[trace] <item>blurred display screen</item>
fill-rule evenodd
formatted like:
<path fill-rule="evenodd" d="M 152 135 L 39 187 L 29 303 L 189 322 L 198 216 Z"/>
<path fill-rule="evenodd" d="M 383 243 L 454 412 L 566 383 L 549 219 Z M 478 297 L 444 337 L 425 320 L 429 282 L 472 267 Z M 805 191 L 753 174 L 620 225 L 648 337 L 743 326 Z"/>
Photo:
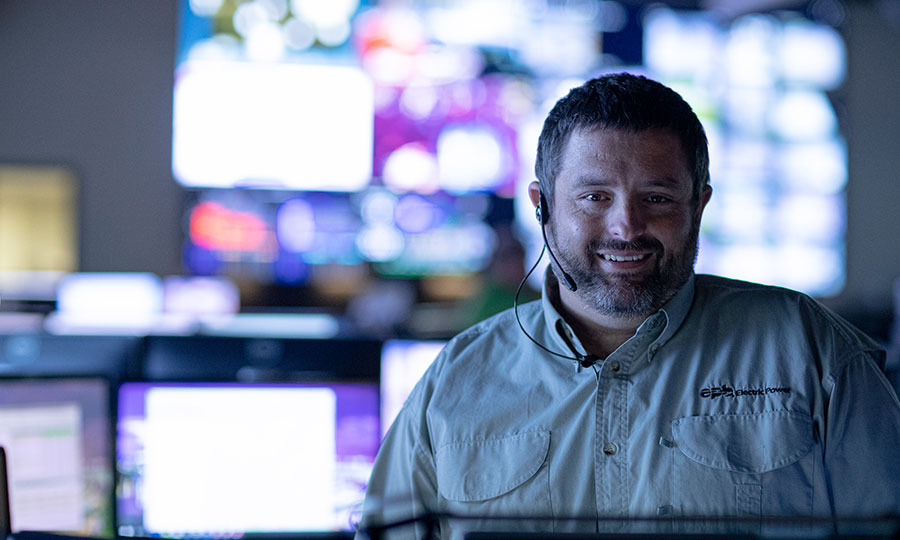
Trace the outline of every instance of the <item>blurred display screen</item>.
<path fill-rule="evenodd" d="M 231 383 L 136 383 L 121 384 L 118 399 L 117 465 L 119 473 L 117 493 L 118 536 L 234 538 L 250 533 L 286 533 L 352 531 L 352 517 L 357 515 L 380 440 L 377 383 L 291 383 L 269 384 Z"/>
<path fill-rule="evenodd" d="M 232 282 L 224 278 L 196 276 L 167 276 L 163 281 L 163 309 L 167 313 L 190 317 L 225 315 L 238 313 L 240 308 L 240 301 L 238 287 Z"/>
<path fill-rule="evenodd" d="M 386 434 L 391 425 L 415 386 L 447 342 L 436 340 L 411 340 L 393 339 L 385 341 L 382 351 L 381 362 L 381 410 L 382 432 Z"/>
<path fill-rule="evenodd" d="M 189 272 L 196 275 L 223 274 L 252 277 L 259 281 L 292 284 L 307 283 L 316 265 L 351 265 L 368 264 L 382 276 L 418 277 L 428 275 L 469 274 L 480 271 L 488 264 L 496 242 L 496 234 L 490 223 L 495 220 L 511 219 L 511 200 L 482 193 L 452 195 L 442 192 L 427 194 L 410 193 L 398 194 L 382 188 L 370 188 L 353 194 L 251 190 L 203 192 L 191 205 L 188 211 L 184 260 Z"/>
<path fill-rule="evenodd" d="M 65 273 L 77 270 L 78 249 L 77 180 L 72 170 L 59 166 L 0 164 L 0 295 L 5 299 L 45 300 L 53 298 L 57 282 Z"/>
<path fill-rule="evenodd" d="M 162 310 L 163 304 L 163 287 L 160 278 L 150 272 L 125 272 L 119 273 L 91 272 L 67 274 L 60 282 L 57 292 L 57 310 L 48 325 L 52 330 L 77 332 L 78 329 L 113 332 L 117 329 L 145 329 L 151 326 Z"/>
<path fill-rule="evenodd" d="M 15 530 L 43 531 L 99 537 L 113 537 L 112 489 L 114 480 L 109 384 L 104 379 L 84 378 L 47 378 L 43 379 L 0 379 L 0 445 L 5 448 L 8 460 L 12 524 Z"/>
<path fill-rule="evenodd" d="M 200 58 L 181 63 L 176 74 L 174 101 L 173 166 L 176 179 L 184 185 L 194 187 L 257 187 L 351 191 L 366 185 L 371 177 L 373 104 L 371 82 L 359 68 L 324 65 L 300 65 L 221 59 L 209 60 Z"/>

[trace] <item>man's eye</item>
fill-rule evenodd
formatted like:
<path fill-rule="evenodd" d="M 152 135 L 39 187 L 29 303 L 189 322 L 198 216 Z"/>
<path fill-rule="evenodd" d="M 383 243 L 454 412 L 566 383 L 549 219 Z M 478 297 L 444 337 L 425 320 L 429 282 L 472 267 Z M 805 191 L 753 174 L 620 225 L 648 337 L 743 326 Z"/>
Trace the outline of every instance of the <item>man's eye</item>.
<path fill-rule="evenodd" d="M 606 198 L 602 195 L 597 193 L 592 193 L 585 196 L 585 199 L 591 201 L 601 201 L 605 199 Z"/>
<path fill-rule="evenodd" d="M 648 197 L 648 201 L 656 204 L 669 202 L 672 200 L 667 197 L 660 195 L 652 195 Z"/>

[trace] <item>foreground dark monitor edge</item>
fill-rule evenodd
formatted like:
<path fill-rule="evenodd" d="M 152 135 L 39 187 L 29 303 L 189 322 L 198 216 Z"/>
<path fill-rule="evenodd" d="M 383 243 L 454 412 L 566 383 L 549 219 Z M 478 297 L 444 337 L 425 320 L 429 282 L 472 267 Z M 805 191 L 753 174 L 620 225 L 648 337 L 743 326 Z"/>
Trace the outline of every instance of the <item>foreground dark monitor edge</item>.
<path fill-rule="evenodd" d="M 415 517 L 360 529 L 360 534 L 365 538 L 377 540 L 394 533 L 399 529 L 417 527 L 424 538 L 432 538 L 442 522 L 458 523 L 464 540 L 584 540 L 621 539 L 752 538 L 773 538 L 810 539 L 835 538 L 900 539 L 900 515 L 856 518 L 826 518 L 779 516 L 713 517 L 695 516 L 646 518 L 568 518 L 537 516 L 500 517 L 492 516 L 460 515 L 445 513 L 426 513 Z M 560 527 L 557 531 L 541 530 L 545 528 Z"/>

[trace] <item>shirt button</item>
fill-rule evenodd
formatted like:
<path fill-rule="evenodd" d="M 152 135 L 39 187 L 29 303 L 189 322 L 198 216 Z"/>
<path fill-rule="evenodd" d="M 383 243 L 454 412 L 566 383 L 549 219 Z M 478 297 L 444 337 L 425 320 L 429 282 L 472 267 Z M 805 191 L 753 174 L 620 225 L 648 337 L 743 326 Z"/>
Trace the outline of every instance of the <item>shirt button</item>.
<path fill-rule="evenodd" d="M 650 347 L 650 351 L 653 355 L 654 354 L 659 350 L 660 346 L 660 344 L 659 343 L 655 343 Z"/>
<path fill-rule="evenodd" d="M 604 454 L 611 456 L 616 454 L 618 450 L 618 448 L 616 444 L 607 442 L 609 443 L 604 443 L 603 450 Z"/>
<path fill-rule="evenodd" d="M 620 363 L 617 361 L 613 361 L 611 362 L 610 363 L 610 368 L 613 373 L 617 373 L 620 371 L 621 367 Z"/>

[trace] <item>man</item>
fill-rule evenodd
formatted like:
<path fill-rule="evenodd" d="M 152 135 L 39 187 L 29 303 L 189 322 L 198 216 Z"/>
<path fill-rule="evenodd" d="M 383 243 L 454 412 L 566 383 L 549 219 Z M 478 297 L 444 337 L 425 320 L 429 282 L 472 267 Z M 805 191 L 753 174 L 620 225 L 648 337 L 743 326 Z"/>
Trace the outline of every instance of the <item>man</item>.
<path fill-rule="evenodd" d="M 868 517 L 900 513 L 900 463 L 893 450 L 900 441 L 900 404 L 881 371 L 885 354 L 870 339 L 807 296 L 793 291 L 693 273 L 701 216 L 710 197 L 707 142 L 701 124 L 688 105 L 671 89 L 640 76 L 617 74 L 594 79 L 571 91 L 549 114 L 539 140 L 535 182 L 529 189 L 553 263 L 544 283 L 542 300 L 509 310 L 468 329 L 450 341 L 413 392 L 385 440 L 371 478 L 361 529 L 436 512 L 441 514 L 432 531 L 445 538 L 472 529 L 559 531 L 604 530 L 609 518 L 623 517 L 655 523 L 688 524 L 690 517 L 748 518 L 752 524 L 777 516 L 829 518 Z M 403 537 L 424 532 L 420 527 L 388 529 Z"/>

